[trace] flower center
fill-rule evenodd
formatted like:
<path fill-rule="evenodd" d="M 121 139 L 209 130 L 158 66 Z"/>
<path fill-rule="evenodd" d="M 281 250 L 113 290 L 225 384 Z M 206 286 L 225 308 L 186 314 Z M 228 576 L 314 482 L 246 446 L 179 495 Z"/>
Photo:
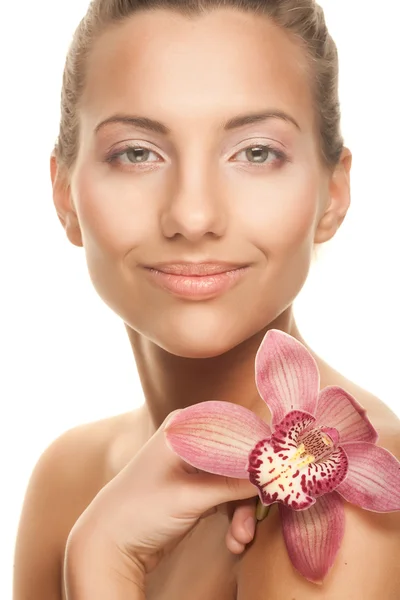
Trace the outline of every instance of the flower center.
<path fill-rule="evenodd" d="M 304 458 L 304 461 L 297 466 L 301 467 L 321 459 L 331 454 L 338 440 L 338 434 L 336 429 L 323 427 L 318 429 L 313 429 L 307 433 L 301 440 L 293 459 Z"/>
<path fill-rule="evenodd" d="M 280 502 L 295 510 L 303 510 L 310 507 L 318 496 L 329 492 L 336 488 L 346 475 L 348 464 L 347 456 L 339 444 L 341 439 L 336 428 L 320 426 L 309 429 L 315 420 L 303 418 L 300 422 L 295 420 L 295 415 L 290 414 L 286 424 L 282 422 L 270 439 L 261 440 L 254 449 L 249 460 L 250 481 L 260 489 L 263 504 L 268 505 L 275 502 Z"/>

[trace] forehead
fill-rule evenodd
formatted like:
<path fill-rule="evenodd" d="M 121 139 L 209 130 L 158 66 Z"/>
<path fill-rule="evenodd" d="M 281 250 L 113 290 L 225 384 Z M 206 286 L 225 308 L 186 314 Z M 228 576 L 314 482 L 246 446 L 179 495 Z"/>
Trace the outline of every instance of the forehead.
<path fill-rule="evenodd" d="M 210 115 L 226 115 L 231 110 L 239 111 L 244 108 L 275 108 L 288 111 L 301 125 L 312 119 L 313 114 L 306 56 L 300 47 L 287 33 L 265 17 L 225 7 L 191 19 L 168 10 L 158 10 L 140 12 L 109 28 L 96 40 L 87 61 L 85 87 L 81 105 L 83 113 L 97 121 L 113 113 L 141 110 L 142 114 L 159 116 L 161 111 L 166 119 L 185 118 L 189 111 L 192 119 L 208 119 Z"/>

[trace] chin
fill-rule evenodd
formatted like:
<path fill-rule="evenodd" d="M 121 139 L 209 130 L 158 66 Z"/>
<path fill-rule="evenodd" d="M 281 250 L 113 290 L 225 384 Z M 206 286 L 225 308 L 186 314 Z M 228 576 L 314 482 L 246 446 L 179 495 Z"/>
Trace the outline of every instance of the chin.
<path fill-rule="evenodd" d="M 213 336 L 203 336 L 197 339 L 190 338 L 190 336 L 184 335 L 183 336 L 177 335 L 173 339 L 163 340 L 159 338 L 151 340 L 153 341 L 167 352 L 173 355 L 185 358 L 201 359 L 212 358 L 224 354 L 238 344 L 234 344 L 224 343 L 225 339 L 220 339 L 218 344 Z"/>
<path fill-rule="evenodd" d="M 171 354 L 187 358 L 212 358 L 226 353 L 257 333 L 265 326 L 265 315 L 261 322 L 257 320 L 251 321 L 243 318 L 243 313 L 236 309 L 231 312 L 227 306 L 214 307 L 197 306 L 196 308 L 192 306 L 186 312 L 181 306 L 178 310 L 165 312 L 162 319 L 156 318 L 152 319 L 151 325 L 141 332 L 154 343 Z"/>
<path fill-rule="evenodd" d="M 238 320 L 234 325 L 231 319 L 224 318 L 220 311 L 206 311 L 206 315 L 201 309 L 195 317 L 192 313 L 190 318 L 182 312 L 157 324 L 154 328 L 155 335 L 151 337 L 153 341 L 168 352 L 177 356 L 189 358 L 210 358 L 224 354 L 241 342 L 243 334 Z"/>

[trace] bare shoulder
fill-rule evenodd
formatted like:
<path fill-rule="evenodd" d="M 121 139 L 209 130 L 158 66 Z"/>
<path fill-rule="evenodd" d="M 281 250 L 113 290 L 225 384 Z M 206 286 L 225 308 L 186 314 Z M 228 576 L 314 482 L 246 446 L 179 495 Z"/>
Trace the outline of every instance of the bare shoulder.
<path fill-rule="evenodd" d="M 338 385 L 347 391 L 366 409 L 368 417 L 377 431 L 379 436 L 377 444 L 385 447 L 394 453 L 400 450 L 400 419 L 384 401 L 345 377 L 330 367 L 324 371 L 324 387 L 330 385 Z M 387 447 L 389 443 L 391 448 Z"/>
<path fill-rule="evenodd" d="M 281 529 L 281 525 L 277 505 L 273 505 L 266 519 L 258 524 L 255 538 L 237 565 L 238 600 L 259 599 L 267 597 L 272 600 L 374 600 L 381 598 L 387 600 L 399 600 L 400 572 L 398 568 L 398 558 L 400 554 L 400 512 L 380 513 L 364 510 L 345 501 L 345 532 L 341 547 L 332 568 L 325 579 L 323 586 L 318 586 L 307 581 L 294 569 L 288 557 Z M 329 385 L 339 385 L 351 393 L 366 410 L 367 414 L 379 435 L 377 445 L 384 447 L 400 460 L 400 420 L 392 410 L 378 398 L 332 370 L 324 374 L 323 388 Z"/>
<path fill-rule="evenodd" d="M 61 577 L 65 543 L 71 529 L 76 521 L 100 490 L 116 475 L 119 440 L 130 432 L 132 439 L 132 453 L 135 449 L 135 435 L 137 431 L 137 410 L 128 413 L 72 428 L 53 441 L 40 457 L 31 475 L 26 492 L 19 524 L 15 550 L 14 583 L 14 600 L 23 600 L 35 597 L 45 600 L 58 600 L 62 598 L 62 582 Z"/>

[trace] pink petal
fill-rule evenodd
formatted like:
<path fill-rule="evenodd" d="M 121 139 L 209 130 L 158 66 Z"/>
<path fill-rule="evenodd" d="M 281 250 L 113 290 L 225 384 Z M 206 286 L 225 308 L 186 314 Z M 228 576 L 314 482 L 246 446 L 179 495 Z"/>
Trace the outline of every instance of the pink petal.
<path fill-rule="evenodd" d="M 185 461 L 194 467 L 210 473 L 236 478 L 248 479 L 248 473 L 247 468 L 249 455 L 258 441 L 271 435 L 270 427 L 254 413 L 246 408 L 232 403 L 217 401 L 207 401 L 187 407 L 171 418 L 164 430 L 167 444 L 173 451 Z"/>
<path fill-rule="evenodd" d="M 342 541 L 344 533 L 345 521 L 343 502 L 340 496 L 334 492 L 320 497 L 311 508 L 300 511 L 293 511 L 283 505 L 279 506 L 282 524 L 283 534 L 289 557 L 294 567 L 309 581 L 320 584 L 332 566 Z"/>
<path fill-rule="evenodd" d="M 268 330 L 257 352 L 255 361 L 256 379 L 257 390 L 268 406 L 272 414 L 272 426 L 282 420 L 285 414 L 293 410 L 299 410 L 314 414 L 316 409 L 320 378 L 316 362 L 306 348 L 297 340 L 284 332 L 277 330 Z"/>
<path fill-rule="evenodd" d="M 340 444 L 349 441 L 355 441 L 376 442 L 378 437 L 377 432 L 369 420 L 366 415 L 366 411 L 357 401 L 353 396 L 339 386 L 329 386 L 321 390 L 318 399 L 318 403 L 315 415 L 316 417 L 316 422 L 315 426 L 328 426 L 333 427 L 339 431 L 340 439 Z"/>
<path fill-rule="evenodd" d="M 367 442 L 350 442 L 342 445 L 349 459 L 349 466 L 346 478 L 336 489 L 347 501 L 374 512 L 388 512 L 400 510 L 400 463 L 395 456 L 386 449 Z"/>

